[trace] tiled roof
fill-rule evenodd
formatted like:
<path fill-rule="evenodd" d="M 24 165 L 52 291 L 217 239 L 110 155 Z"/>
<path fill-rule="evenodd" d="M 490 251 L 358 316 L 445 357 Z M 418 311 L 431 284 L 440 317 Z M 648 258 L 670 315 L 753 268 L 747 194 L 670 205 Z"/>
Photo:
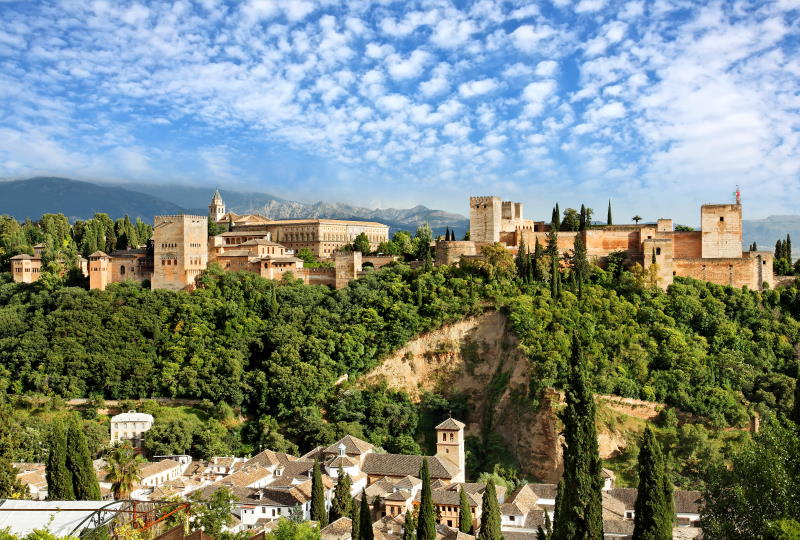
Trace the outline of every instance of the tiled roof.
<path fill-rule="evenodd" d="M 636 500 L 638 491 L 634 488 L 612 488 L 606 492 L 606 493 L 624 503 L 626 510 L 634 510 Z"/>
<path fill-rule="evenodd" d="M 89 258 L 102 257 L 108 257 L 108 256 L 105 252 L 98 250 L 89 255 Z"/>
<path fill-rule="evenodd" d="M 557 484 L 546 484 L 532 483 L 527 485 L 531 487 L 530 488 L 539 498 L 548 499 L 555 499 L 557 494 Z"/>
<path fill-rule="evenodd" d="M 698 514 L 702 505 L 702 496 L 700 491 L 676 490 L 674 493 L 674 507 L 676 513 L 685 513 Z"/>
<path fill-rule="evenodd" d="M 378 454 L 370 453 L 366 457 L 361 471 L 374 476 L 418 476 L 424 456 L 393 454 Z M 427 457 L 431 479 L 450 479 L 458 473 L 458 467 L 446 460 L 435 457 Z"/>
<path fill-rule="evenodd" d="M 127 412 L 118 414 L 112 417 L 110 421 L 113 423 L 116 422 L 153 422 L 154 420 L 153 416 L 149 414 L 145 413 L 138 413 L 135 411 L 129 411 Z"/>
<path fill-rule="evenodd" d="M 253 465 L 238 471 L 218 481 L 219 484 L 224 485 L 228 485 L 240 487 L 246 487 L 260 480 L 267 478 L 271 475 L 270 471 L 266 468 L 260 465 Z"/>
<path fill-rule="evenodd" d="M 245 462 L 245 466 L 248 467 L 254 465 L 260 465 L 266 467 L 274 466 L 280 464 L 285 464 L 292 461 L 296 461 L 298 458 L 285 453 L 275 452 L 271 450 L 265 450 L 251 458 Z"/>
<path fill-rule="evenodd" d="M 418 478 L 410 475 L 400 479 L 394 483 L 395 488 L 410 490 L 414 487 L 422 484 L 422 481 Z"/>
<path fill-rule="evenodd" d="M 350 458 L 345 456 L 336 456 L 326 465 L 329 467 L 334 469 L 340 467 L 346 468 L 356 466 L 357 462 Z"/>
<path fill-rule="evenodd" d="M 634 522 L 630 520 L 618 519 L 620 520 L 611 520 L 603 519 L 603 530 L 605 534 L 633 535 L 634 526 Z"/>
<path fill-rule="evenodd" d="M 449 418 L 436 426 L 435 430 L 453 430 L 457 431 L 464 428 L 465 424 L 459 421 L 452 418 Z"/>
<path fill-rule="evenodd" d="M 604 519 L 624 519 L 627 508 L 625 503 L 614 497 L 604 490 L 602 493 L 602 513 Z"/>
<path fill-rule="evenodd" d="M 339 454 L 339 443 L 344 444 L 345 448 L 345 453 L 348 455 L 361 455 L 375 448 L 373 445 L 351 435 L 346 435 L 345 437 L 328 447 L 323 452 L 327 454 L 331 453 L 335 454 Z"/>
<path fill-rule="evenodd" d="M 263 238 L 255 238 L 244 242 L 240 245 L 262 245 L 271 246 L 284 247 L 283 245 Z"/>
<path fill-rule="evenodd" d="M 506 500 L 510 503 L 518 507 L 521 511 L 519 514 L 526 514 L 529 510 L 535 506 L 539 498 L 530 486 L 530 484 L 525 484 L 510 494 Z"/>
<path fill-rule="evenodd" d="M 347 517 L 342 517 L 328 525 L 321 530 L 320 533 L 321 540 L 337 540 L 350 536 L 352 529 L 352 520 Z"/>
<path fill-rule="evenodd" d="M 139 465 L 139 471 L 142 479 L 170 470 L 176 467 L 182 467 L 179 462 L 170 459 L 167 459 L 156 462 L 146 462 Z"/>
<path fill-rule="evenodd" d="M 399 490 L 386 496 L 383 500 L 394 501 L 407 501 L 411 497 L 411 493 L 406 490 Z M 434 499 L 435 501 L 435 496 Z"/>
<path fill-rule="evenodd" d="M 14 256 L 9 260 L 27 260 L 40 259 L 40 257 L 35 257 L 28 254 L 19 254 Z"/>

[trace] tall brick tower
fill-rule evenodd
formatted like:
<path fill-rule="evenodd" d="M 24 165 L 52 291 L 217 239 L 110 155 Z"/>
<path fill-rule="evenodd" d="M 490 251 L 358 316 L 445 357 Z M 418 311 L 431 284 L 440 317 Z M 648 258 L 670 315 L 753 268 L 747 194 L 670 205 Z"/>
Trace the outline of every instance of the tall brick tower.
<path fill-rule="evenodd" d="M 226 211 L 224 202 L 218 190 L 215 191 L 210 204 L 208 205 L 209 211 L 209 219 L 215 222 L 219 222 L 224 216 Z"/>
<path fill-rule="evenodd" d="M 494 196 L 480 196 L 478 197 L 470 197 L 470 241 L 477 242 L 493 243 L 500 241 L 501 223 L 503 215 L 503 204 L 501 198 Z"/>
<path fill-rule="evenodd" d="M 169 216 L 155 216 L 153 234 L 154 252 L 154 266 L 151 289 L 168 289 L 177 290 L 190 289 L 195 285 L 195 280 L 206 267 L 208 262 L 208 220 L 207 216 L 185 215 L 173 215 Z"/>

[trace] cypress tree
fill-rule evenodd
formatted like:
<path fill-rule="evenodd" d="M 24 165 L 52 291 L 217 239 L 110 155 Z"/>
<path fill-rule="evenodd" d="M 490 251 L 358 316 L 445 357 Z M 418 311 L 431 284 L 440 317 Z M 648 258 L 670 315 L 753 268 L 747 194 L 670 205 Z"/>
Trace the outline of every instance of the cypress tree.
<path fill-rule="evenodd" d="M 521 281 L 525 283 L 528 274 L 528 270 L 527 266 L 528 262 L 528 256 L 526 247 L 523 239 L 521 239 L 519 247 L 515 262 L 518 276 Z"/>
<path fill-rule="evenodd" d="M 792 254 L 791 239 L 789 234 L 787 234 L 785 242 L 785 249 L 784 251 L 785 257 L 790 263 L 792 259 Z"/>
<path fill-rule="evenodd" d="M 779 241 L 776 241 L 774 257 L 775 261 L 783 258 L 783 243 L 781 240 L 777 240 Z"/>
<path fill-rule="evenodd" d="M 413 516 L 408 509 L 405 515 L 404 528 L 403 533 L 402 540 L 415 540 L 416 536 L 415 535 L 416 524 Z"/>
<path fill-rule="evenodd" d="M 352 511 L 351 518 L 351 540 L 360 540 L 360 504 L 358 500 L 354 499 L 351 502 L 351 507 Z M 365 497 L 367 496 L 363 495 Z"/>
<path fill-rule="evenodd" d="M 467 534 L 472 534 L 473 528 L 472 516 L 468 499 L 462 485 L 459 491 L 459 530 Z"/>
<path fill-rule="evenodd" d="M 451 230 L 451 240 L 454 241 L 456 240 L 455 231 L 453 230 Z"/>
<path fill-rule="evenodd" d="M 572 266 L 578 289 L 578 295 L 580 299 L 582 296 L 582 287 L 588 276 L 590 270 L 585 243 L 582 234 L 578 234 L 575 238 L 572 261 Z"/>
<path fill-rule="evenodd" d="M 330 514 L 329 522 L 333 522 L 342 517 L 349 516 L 352 511 L 352 497 L 350 493 L 351 487 L 351 480 L 348 474 L 339 466 L 337 477 L 337 482 L 334 493 Z"/>
<path fill-rule="evenodd" d="M 794 400 L 793 406 L 792 410 L 790 414 L 790 419 L 793 420 L 800 428 L 800 364 L 798 364 L 797 369 L 797 377 L 795 381 Z"/>
<path fill-rule="evenodd" d="M 538 281 L 542 281 L 543 277 L 541 274 L 538 263 L 541 259 L 542 253 L 542 248 L 540 243 L 538 237 L 536 239 L 533 257 L 532 270 L 533 280 Z"/>
<path fill-rule="evenodd" d="M 328 525 L 328 513 L 325 507 L 324 487 L 318 458 L 315 460 L 313 468 L 311 502 L 310 514 L 311 520 L 318 522 L 320 529 Z"/>
<path fill-rule="evenodd" d="M 586 209 L 584 204 L 582 204 L 580 209 L 579 226 L 579 230 L 581 231 L 585 230 L 587 226 L 586 219 Z"/>
<path fill-rule="evenodd" d="M 499 507 L 494 482 L 490 479 L 486 486 L 483 496 L 482 507 L 481 522 L 478 537 L 479 540 L 502 540 Z"/>
<path fill-rule="evenodd" d="M 602 503 L 602 482 L 595 421 L 595 403 L 585 378 L 582 349 L 577 336 L 573 334 L 572 353 L 568 375 L 568 385 L 566 391 L 566 407 L 561 417 L 564 425 L 564 448 L 563 452 L 564 470 L 559 495 L 556 519 L 554 527 L 554 538 L 561 540 L 603 540 Z"/>
<path fill-rule="evenodd" d="M 648 426 L 645 430 L 639 453 L 638 470 L 639 477 L 638 494 L 635 506 L 633 540 L 671 540 L 672 532 L 674 509 L 672 493 L 672 487 L 667 476 L 666 465 L 652 430 Z"/>
<path fill-rule="evenodd" d="M 560 230 L 561 222 L 561 215 L 559 205 L 560 204 L 556 203 L 555 210 L 555 224 L 556 230 Z"/>
<path fill-rule="evenodd" d="M 66 429 L 62 421 L 56 421 L 52 426 L 49 438 L 49 443 L 48 454 L 46 462 L 46 475 L 48 487 L 48 500 L 74 500 L 73 482 L 71 472 L 67 467 L 67 442 Z"/>
<path fill-rule="evenodd" d="M 360 513 L 359 540 L 374 540 L 374 534 L 372 526 L 372 521 L 371 514 L 365 491 L 362 492 Z"/>
<path fill-rule="evenodd" d="M 72 474 L 73 486 L 73 492 L 76 500 L 101 500 L 101 495 L 98 481 L 94 470 L 85 435 L 77 419 L 72 418 L 69 423 L 67 434 L 67 446 L 66 465 Z"/>
<path fill-rule="evenodd" d="M 423 458 L 420 474 L 422 482 L 420 507 L 418 517 L 416 540 L 436 540 L 436 519 L 431 490 L 429 467 L 427 458 Z"/>
<path fill-rule="evenodd" d="M 446 230 L 444 238 L 445 241 L 449 241 L 450 239 L 450 231 L 449 227 L 450 226 L 446 227 Z"/>
<path fill-rule="evenodd" d="M 550 282 L 551 290 L 551 296 L 554 300 L 559 298 L 559 278 L 558 261 L 557 256 L 551 256 L 551 278 Z"/>
<path fill-rule="evenodd" d="M 611 225 L 613 224 L 612 217 L 611 203 L 609 198 L 608 206 L 607 221 L 607 225 Z"/>

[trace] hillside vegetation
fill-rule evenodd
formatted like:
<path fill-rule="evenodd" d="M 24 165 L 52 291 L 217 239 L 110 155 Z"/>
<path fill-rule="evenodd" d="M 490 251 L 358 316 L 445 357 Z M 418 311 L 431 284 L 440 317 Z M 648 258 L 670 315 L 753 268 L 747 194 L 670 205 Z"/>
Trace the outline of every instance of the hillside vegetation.
<path fill-rule="evenodd" d="M 768 415 L 790 411 L 797 374 L 798 290 L 790 289 L 761 293 L 680 279 L 667 293 L 650 288 L 627 271 L 614 276 L 594 267 L 580 299 L 567 287 L 555 301 L 544 283 L 522 284 L 501 269 L 436 268 L 426 271 L 399 264 L 377 271 L 339 291 L 292 281 L 272 282 L 247 273 L 207 272 L 195 293 L 152 291 L 131 283 L 114 284 L 102 292 L 45 283 L 0 285 L 0 394 L 136 399 L 160 396 L 205 399 L 240 410 L 249 422 L 221 424 L 233 434 L 220 432 L 218 439 L 232 452 L 265 446 L 308 449 L 349 432 L 395 452 L 415 452 L 427 444 L 422 434 L 449 411 L 469 421 L 471 406 L 465 394 L 424 392 L 418 402 L 384 385 L 358 387 L 353 381 L 417 335 L 492 309 L 503 310 L 529 364 L 529 383 L 514 390 L 514 406 L 536 412 L 548 387 L 560 388 L 573 330 L 584 344 L 594 392 L 663 402 L 676 409 L 659 422 L 677 434 L 681 414 L 690 413 L 709 429 L 745 426 L 752 414 Z M 503 443 L 485 433 L 471 448 L 471 474 L 490 469 L 503 458 Z M 487 393 L 500 395 L 508 387 L 509 376 L 499 369 L 485 384 Z M 706 445 L 722 452 L 723 442 Z M 346 373 L 351 381 L 335 384 Z"/>

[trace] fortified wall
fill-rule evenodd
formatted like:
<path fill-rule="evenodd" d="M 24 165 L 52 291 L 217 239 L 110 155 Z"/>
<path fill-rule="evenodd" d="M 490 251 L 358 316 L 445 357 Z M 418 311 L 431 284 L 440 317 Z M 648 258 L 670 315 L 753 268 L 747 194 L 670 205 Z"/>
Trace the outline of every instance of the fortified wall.
<path fill-rule="evenodd" d="M 655 223 L 603 226 L 594 226 L 584 231 L 558 233 L 558 249 L 563 253 L 572 251 L 578 234 L 582 236 L 590 258 L 600 260 L 617 251 L 624 251 L 632 262 L 639 263 L 645 270 L 657 263 L 660 286 L 667 288 L 675 276 L 690 277 L 719 284 L 761 290 L 764 283 L 773 288 L 775 282 L 772 270 L 773 254 L 765 251 L 751 252 L 742 250 L 742 207 L 737 197 L 736 204 L 703 204 L 700 210 L 701 231 L 674 231 L 672 219 L 661 218 Z M 470 197 L 470 242 L 438 242 L 436 248 L 437 264 L 453 264 L 462 258 L 479 254 L 481 244 L 500 242 L 510 248 L 517 248 L 523 243 L 532 251 L 537 241 L 543 246 L 547 243 L 549 225 L 524 219 L 522 203 L 506 201 L 494 196 Z"/>

